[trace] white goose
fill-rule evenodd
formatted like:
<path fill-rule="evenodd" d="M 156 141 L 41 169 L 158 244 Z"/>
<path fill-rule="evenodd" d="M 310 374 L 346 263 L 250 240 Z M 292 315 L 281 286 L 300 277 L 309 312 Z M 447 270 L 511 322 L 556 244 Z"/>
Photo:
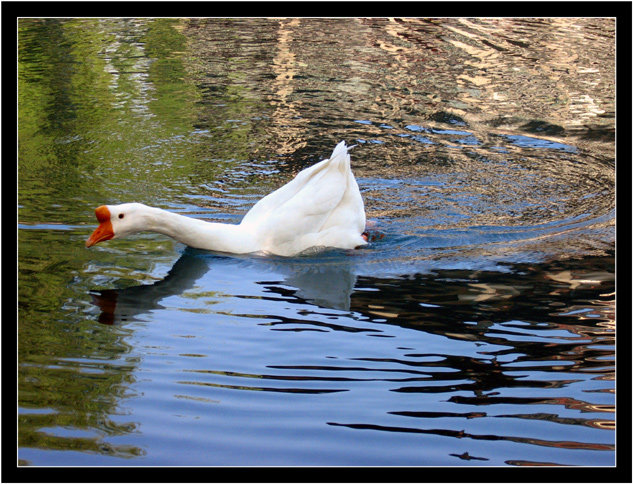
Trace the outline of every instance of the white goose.
<path fill-rule="evenodd" d="M 350 157 L 345 142 L 340 142 L 330 157 L 302 171 L 290 182 L 257 202 L 238 224 L 213 223 L 180 215 L 138 203 L 99 206 L 95 212 L 100 224 L 86 242 L 86 247 L 90 247 L 99 242 L 122 237 L 143 231 L 151 231 L 164 234 L 194 248 L 238 254 L 263 252 L 284 256 L 293 256 L 313 247 L 326 247 L 346 249 L 353 249 L 366 244 L 364 204 L 350 166 Z"/>

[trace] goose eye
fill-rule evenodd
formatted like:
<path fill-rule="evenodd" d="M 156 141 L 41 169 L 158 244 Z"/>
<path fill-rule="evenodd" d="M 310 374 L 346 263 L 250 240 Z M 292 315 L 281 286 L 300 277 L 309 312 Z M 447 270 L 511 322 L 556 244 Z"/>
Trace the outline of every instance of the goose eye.
<path fill-rule="evenodd" d="M 119 220 L 120 219 L 123 219 L 124 218 L 124 214 L 122 213 L 118 215 Z"/>

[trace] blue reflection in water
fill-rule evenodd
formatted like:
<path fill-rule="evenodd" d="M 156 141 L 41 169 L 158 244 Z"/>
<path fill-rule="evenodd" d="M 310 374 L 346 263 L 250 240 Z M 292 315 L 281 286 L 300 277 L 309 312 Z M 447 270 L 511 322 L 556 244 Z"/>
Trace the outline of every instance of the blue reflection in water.
<path fill-rule="evenodd" d="M 517 146 L 525 148 L 546 149 L 553 149 L 573 153 L 577 151 L 576 147 L 561 143 L 538 138 L 521 135 L 504 135 L 503 137 Z"/>

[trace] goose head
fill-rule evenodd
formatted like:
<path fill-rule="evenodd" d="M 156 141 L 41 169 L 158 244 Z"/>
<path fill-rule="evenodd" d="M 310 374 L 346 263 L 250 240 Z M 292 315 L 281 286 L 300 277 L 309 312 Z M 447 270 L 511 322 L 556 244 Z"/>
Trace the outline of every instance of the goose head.
<path fill-rule="evenodd" d="M 140 232 L 147 229 L 147 221 L 145 213 L 148 207 L 137 203 L 128 203 L 119 205 L 103 205 L 96 208 L 95 213 L 99 225 L 85 243 L 86 247 L 90 247 L 100 242 L 122 237 Z"/>

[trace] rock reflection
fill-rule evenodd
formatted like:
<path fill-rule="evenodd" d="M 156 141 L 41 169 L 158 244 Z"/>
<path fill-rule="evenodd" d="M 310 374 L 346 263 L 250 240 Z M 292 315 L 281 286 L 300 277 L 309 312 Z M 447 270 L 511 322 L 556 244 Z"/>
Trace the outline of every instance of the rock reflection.
<path fill-rule="evenodd" d="M 462 431 L 441 429 L 427 429 L 411 427 L 395 427 L 366 424 L 344 424 L 328 422 L 329 425 L 338 426 L 343 426 L 354 429 L 363 430 L 371 430 L 393 432 L 425 434 L 430 434 L 453 437 L 460 439 L 503 441 L 513 442 L 575 450 L 580 449 L 608 451 L 614 451 L 615 445 L 595 444 L 585 444 L 572 441 L 560 441 L 517 437 L 492 434 L 476 434 Z"/>
<path fill-rule="evenodd" d="M 402 382 L 390 391 L 409 394 L 439 393 L 446 396 L 449 402 L 465 408 L 463 413 L 416 410 L 400 410 L 389 413 L 420 420 L 420 426 L 388 426 L 372 423 L 329 423 L 356 429 L 411 433 L 425 433 L 477 440 L 502 440 L 556 448 L 612 451 L 615 445 L 592 442 L 511 436 L 498 433 L 488 435 L 446 429 L 447 422 L 440 428 L 429 420 L 497 418 L 539 421 L 568 426 L 580 426 L 602 430 L 614 430 L 614 405 L 601 403 L 600 393 L 611 393 L 607 389 L 595 390 L 593 403 L 586 392 L 579 392 L 577 398 L 557 395 L 588 379 L 596 381 L 613 378 L 615 367 L 615 343 L 613 277 L 613 259 L 610 267 L 603 258 L 588 258 L 582 261 L 560 261 L 539 266 L 517 265 L 507 274 L 461 271 L 436 271 L 433 277 L 411 276 L 399 281 L 372 281 L 359 277 L 359 287 L 380 287 L 382 307 L 378 314 L 369 309 L 364 310 L 372 318 L 461 341 L 472 341 L 484 347 L 476 357 L 410 352 L 397 360 L 370 360 L 396 363 L 402 367 L 414 368 L 425 375 Z M 353 298 L 352 309 L 362 313 L 364 307 L 371 308 L 372 300 L 363 297 L 365 293 L 357 291 Z M 586 312 L 575 309 L 579 298 L 587 301 Z M 498 410 L 509 407 L 515 410 L 511 415 Z M 559 281 L 558 287 L 552 292 L 551 279 Z M 541 411 L 549 407 L 557 410 Z"/>

